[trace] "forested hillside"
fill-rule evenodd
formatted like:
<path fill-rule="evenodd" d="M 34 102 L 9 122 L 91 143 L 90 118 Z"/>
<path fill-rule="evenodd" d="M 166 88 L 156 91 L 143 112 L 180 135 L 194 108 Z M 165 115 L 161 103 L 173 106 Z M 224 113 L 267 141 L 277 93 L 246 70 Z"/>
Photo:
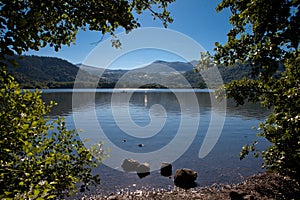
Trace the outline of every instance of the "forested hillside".
<path fill-rule="evenodd" d="M 90 83 L 93 82 L 98 81 L 98 76 L 101 76 L 98 85 L 99 88 L 114 88 L 118 81 L 117 87 L 133 87 L 140 86 L 139 82 L 147 82 L 143 88 L 146 87 L 160 88 L 166 86 L 177 88 L 184 88 L 188 86 L 181 81 L 183 76 L 190 84 L 194 88 L 207 88 L 202 76 L 209 78 L 212 74 L 209 69 L 205 70 L 200 73 L 195 73 L 191 64 L 182 62 L 176 62 L 156 61 L 149 65 L 137 69 L 129 70 L 107 70 L 100 68 L 85 66 L 81 66 L 84 74 L 84 81 L 81 87 L 89 87 Z M 78 72 L 80 65 L 77 66 L 65 60 L 53 57 L 24 56 L 20 58 L 14 56 L 13 59 L 20 65 L 17 67 L 9 67 L 8 69 L 14 76 L 23 88 L 73 88 L 74 81 Z M 250 78 L 251 73 L 251 69 L 248 65 L 237 64 L 232 67 L 227 67 L 219 66 L 218 68 L 225 84 L 233 80 L 239 80 L 245 77 Z M 126 82 L 123 82 L 119 79 L 126 74 L 127 78 L 125 78 Z M 170 73 L 168 68 L 173 68 L 174 72 Z"/>
<path fill-rule="evenodd" d="M 56 87 L 63 88 L 61 87 L 68 88 L 72 88 L 79 68 L 68 61 L 53 57 L 26 56 L 18 57 L 12 57 L 18 64 L 17 68 L 12 66 L 8 68 L 8 71 L 13 74 L 15 78 L 23 88 L 51 88 Z M 92 76 L 86 72 L 87 82 L 96 79 Z"/>

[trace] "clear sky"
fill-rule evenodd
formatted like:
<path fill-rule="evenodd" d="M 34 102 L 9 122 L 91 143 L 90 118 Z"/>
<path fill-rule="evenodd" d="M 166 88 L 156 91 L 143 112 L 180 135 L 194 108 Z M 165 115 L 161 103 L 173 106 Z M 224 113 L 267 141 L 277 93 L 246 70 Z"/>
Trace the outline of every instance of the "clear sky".
<path fill-rule="evenodd" d="M 225 11 L 218 13 L 214 9 L 221 0 L 178 0 L 170 5 L 169 9 L 174 20 L 174 22 L 168 26 L 168 29 L 176 31 L 189 37 L 197 42 L 206 50 L 213 53 L 214 43 L 216 42 L 225 43 L 227 38 L 226 34 L 229 30 L 230 26 L 228 22 L 229 12 Z M 52 48 L 48 47 L 44 48 L 37 52 L 35 51 L 30 51 L 25 54 L 32 54 L 42 56 L 58 57 L 67 60 L 73 64 L 84 63 L 85 59 L 96 46 L 94 43 L 98 41 L 102 37 L 99 32 L 81 31 L 77 34 L 76 44 L 69 47 L 65 45 L 59 52 L 55 52 Z M 157 60 L 176 61 L 177 57 L 168 53 L 163 53 L 155 51 L 147 50 L 143 52 L 147 55 L 144 61 L 145 62 L 139 61 L 134 62 L 141 65 Z M 155 21 L 148 11 L 143 14 L 138 16 L 142 28 L 151 27 L 163 27 L 162 23 L 158 20 Z M 120 66 L 135 67 L 127 60 L 134 61 L 134 53 L 128 54 L 128 59 L 120 59 L 117 65 Z M 136 57 L 141 57 L 142 52 L 137 52 Z M 151 39 L 151 34 L 149 36 Z M 193 59 L 198 59 L 194 57 Z"/>

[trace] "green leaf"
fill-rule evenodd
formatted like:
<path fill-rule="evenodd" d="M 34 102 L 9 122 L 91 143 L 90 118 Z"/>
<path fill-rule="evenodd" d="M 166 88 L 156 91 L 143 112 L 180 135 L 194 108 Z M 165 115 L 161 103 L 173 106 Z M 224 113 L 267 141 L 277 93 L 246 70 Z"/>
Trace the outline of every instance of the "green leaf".
<path fill-rule="evenodd" d="M 47 199 L 53 199 L 57 196 L 55 195 L 51 195 L 47 196 Z"/>

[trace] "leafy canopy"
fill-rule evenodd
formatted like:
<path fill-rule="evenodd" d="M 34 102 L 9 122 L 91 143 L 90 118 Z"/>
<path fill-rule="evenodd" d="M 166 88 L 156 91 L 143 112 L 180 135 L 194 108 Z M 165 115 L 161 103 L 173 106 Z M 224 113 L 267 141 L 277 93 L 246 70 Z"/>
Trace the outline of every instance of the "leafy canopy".
<path fill-rule="evenodd" d="M 228 34 L 228 41 L 224 45 L 216 43 L 216 53 L 214 57 L 217 62 L 232 65 L 237 62 L 242 63 L 246 63 L 252 68 L 253 74 L 253 79 L 249 79 L 245 78 L 239 81 L 233 81 L 225 85 L 227 92 L 227 97 L 234 98 L 238 105 L 243 104 L 245 100 L 256 102 L 260 102 L 267 107 L 273 109 L 273 113 L 268 118 L 265 122 L 260 125 L 261 135 L 271 142 L 271 146 L 266 151 L 262 152 L 265 161 L 263 166 L 271 170 L 289 175 L 299 180 L 300 174 L 300 136 L 299 129 L 300 113 L 299 115 L 300 105 L 299 91 L 300 85 L 300 55 L 299 57 L 300 21 L 299 0 L 224 0 L 217 6 L 217 11 L 221 11 L 228 8 L 231 12 L 230 22 L 232 27 Z M 259 153 L 255 149 L 256 141 L 253 144 L 244 146 L 240 154 L 241 158 L 245 157 L 250 151 L 255 151 L 255 156 Z"/>
<path fill-rule="evenodd" d="M 268 77 L 274 73 L 277 69 L 279 64 L 283 63 L 285 59 L 299 53 L 299 47 L 300 31 L 299 27 L 300 23 L 299 2 L 298 0 L 239 0 L 224 0 L 217 6 L 217 11 L 221 11 L 226 8 L 229 8 L 232 14 L 230 18 L 230 22 L 234 27 L 228 32 L 228 42 L 224 45 L 216 44 L 216 54 L 215 59 L 220 62 L 231 65 L 236 62 L 250 62 L 255 70 L 255 74 Z"/>
<path fill-rule="evenodd" d="M 100 144 L 93 147 L 90 152 L 84 146 L 75 130 L 68 130 L 62 118 L 52 120 L 45 118 L 52 105 L 48 106 L 44 105 L 39 92 L 22 91 L 19 86 L 6 71 L 7 60 L 14 64 L 13 60 L 9 60 L 9 56 L 19 55 L 30 49 L 37 50 L 48 45 L 58 51 L 62 45 L 69 45 L 75 42 L 77 32 L 81 29 L 87 29 L 101 32 L 102 34 L 109 33 L 113 35 L 118 27 L 124 28 L 127 32 L 140 26 L 134 14 L 142 14 L 144 10 L 149 10 L 155 18 L 159 18 L 165 26 L 172 20 L 166 6 L 175 0 L 91 0 L 87 1 L 73 0 L 60 1 L 56 0 L 1 0 L 0 6 L 0 112 L 0 199 L 49 199 L 71 194 L 77 191 L 77 184 L 82 183 L 81 191 L 87 188 L 92 184 L 98 184 L 100 181 L 98 176 L 91 173 L 96 164 L 91 152 L 101 161 L 104 155 Z M 112 44 L 119 45 L 117 40 Z"/>
<path fill-rule="evenodd" d="M 123 27 L 127 32 L 140 26 L 137 19 L 134 17 L 134 13 L 141 14 L 146 10 L 150 11 L 154 17 L 162 20 L 165 26 L 172 21 L 170 14 L 167 10 L 167 5 L 176 0 L 91 0 L 87 1 L 73 0 L 67 0 L 63 1 L 57 0 L 47 0 L 43 1 L 33 0 L 2 0 L 0 3 L 0 22 L 1 38 L 0 42 L 1 52 L 0 58 L 3 59 L 3 55 L 8 55 L 19 54 L 30 49 L 37 50 L 48 45 L 53 46 L 56 51 L 63 45 L 69 45 L 75 41 L 78 30 L 83 29 L 88 29 L 94 31 L 100 31 L 102 34 L 109 33 L 113 34 L 118 27 Z"/>

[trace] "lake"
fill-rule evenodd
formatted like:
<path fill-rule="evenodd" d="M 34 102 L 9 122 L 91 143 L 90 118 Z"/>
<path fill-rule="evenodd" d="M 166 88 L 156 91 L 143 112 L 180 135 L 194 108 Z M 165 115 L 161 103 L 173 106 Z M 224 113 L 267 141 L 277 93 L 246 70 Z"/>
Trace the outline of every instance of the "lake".
<path fill-rule="evenodd" d="M 253 128 L 267 117 L 268 112 L 259 105 L 249 103 L 241 107 L 235 107 L 234 103 L 228 100 L 222 105 L 215 101 L 213 91 L 207 90 L 193 90 L 141 89 L 137 90 L 129 89 L 121 89 L 117 90 L 109 89 L 86 90 L 51 89 L 43 91 L 43 99 L 48 103 L 51 99 L 59 103 L 53 108 L 50 117 L 63 116 L 69 129 L 82 129 L 80 135 L 81 139 L 88 139 L 87 146 L 96 142 L 103 141 L 106 147 L 111 148 L 110 156 L 93 173 L 99 173 L 101 180 L 101 189 L 108 191 L 114 191 L 124 188 L 129 190 L 143 188 L 173 188 L 172 178 L 164 177 L 160 175 L 159 167 L 162 162 L 170 162 L 173 166 L 173 173 L 180 168 L 190 168 L 198 172 L 197 185 L 202 186 L 208 186 L 215 183 L 235 183 L 250 175 L 262 172 L 261 166 L 262 158 L 255 158 L 251 155 L 240 161 L 238 155 L 242 146 L 255 140 L 259 142 L 257 147 L 263 151 L 270 144 L 262 138 L 256 138 L 257 130 Z M 136 173 L 125 173 L 121 167 L 122 162 L 126 157 L 149 163 L 151 168 L 151 175 L 140 179 Z"/>

